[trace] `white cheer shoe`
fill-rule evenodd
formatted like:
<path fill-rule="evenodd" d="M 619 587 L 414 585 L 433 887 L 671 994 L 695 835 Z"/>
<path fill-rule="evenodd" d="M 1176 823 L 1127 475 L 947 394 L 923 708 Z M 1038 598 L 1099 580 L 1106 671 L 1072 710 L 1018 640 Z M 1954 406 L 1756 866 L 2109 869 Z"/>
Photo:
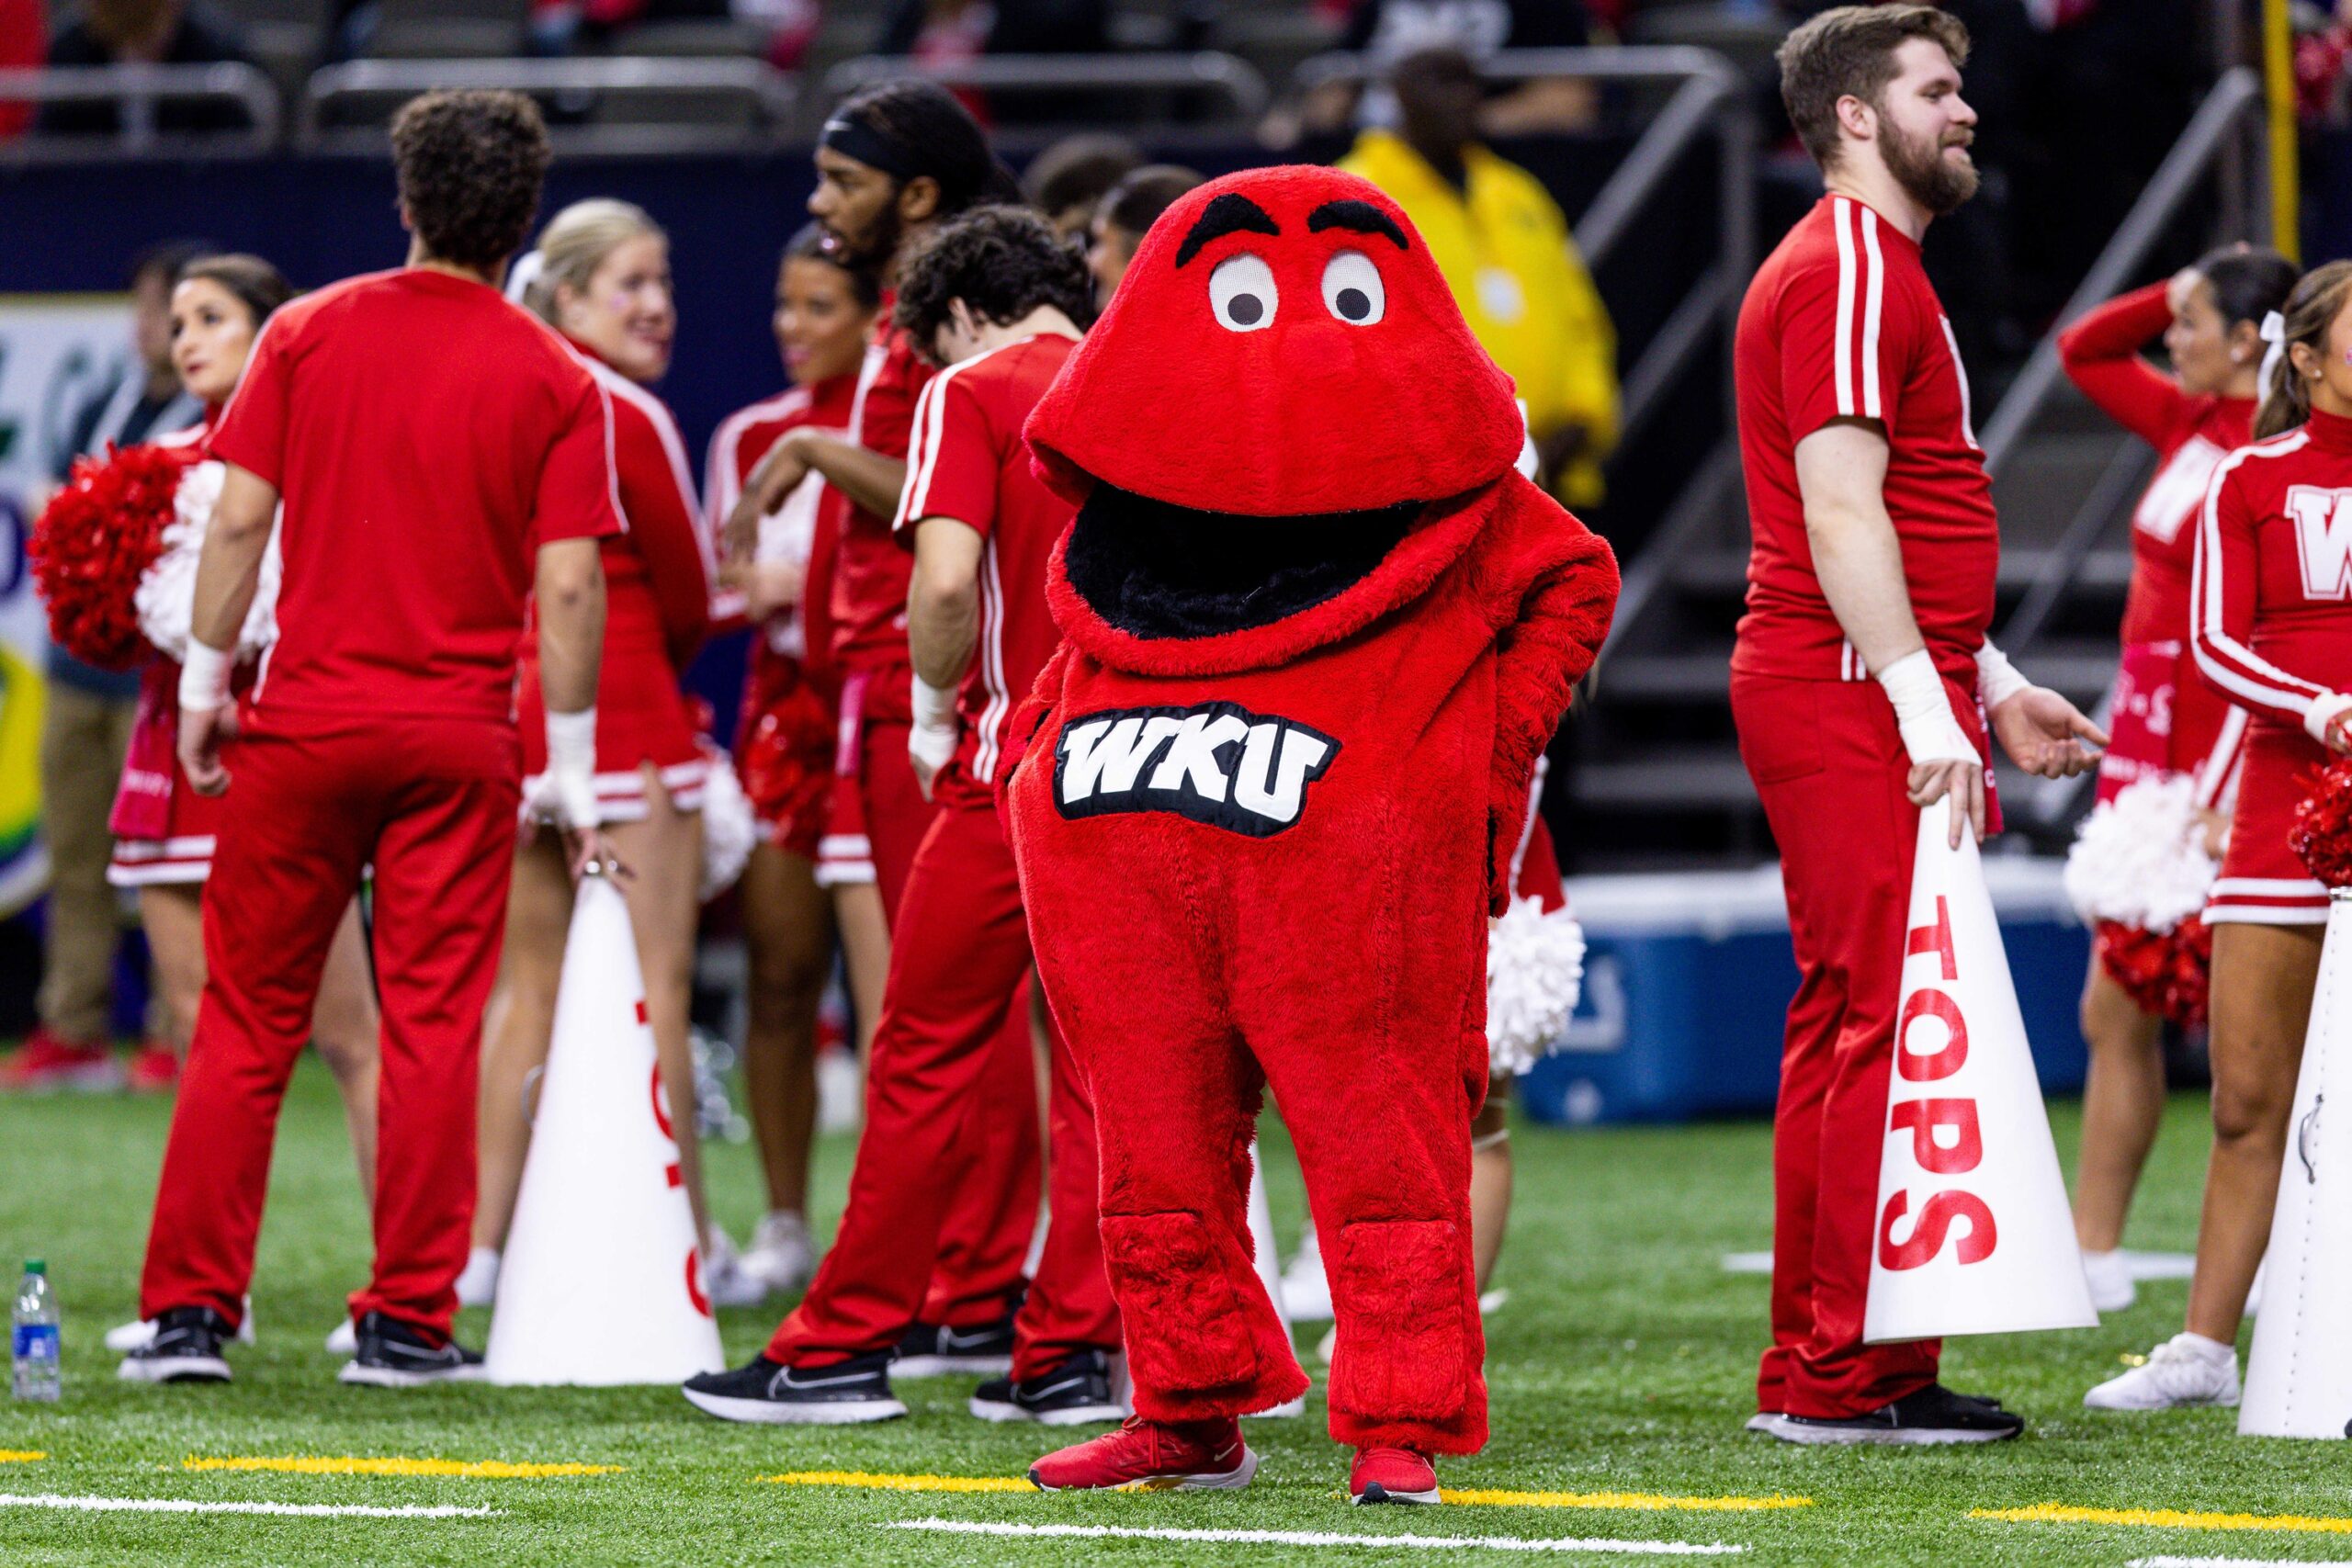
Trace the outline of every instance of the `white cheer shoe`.
<path fill-rule="evenodd" d="M 2092 1305 L 2100 1314 L 2118 1312 L 2130 1308 L 2136 1300 L 2136 1283 L 2125 1255 L 2120 1249 L 2101 1252 L 2085 1251 L 2081 1256 Z"/>
<path fill-rule="evenodd" d="M 465 1266 L 455 1283 L 458 1304 L 463 1308 L 493 1305 L 502 1258 L 501 1251 L 492 1247 L 478 1246 L 471 1248 Z"/>
<path fill-rule="evenodd" d="M 102 1343 L 108 1351 L 121 1354 L 143 1348 L 153 1342 L 157 1330 L 156 1320 L 143 1319 L 118 1325 L 107 1331 Z M 250 1294 L 243 1299 L 243 1309 L 234 1342 L 249 1345 L 255 1343 L 254 1319 Z"/>
<path fill-rule="evenodd" d="M 2240 1403 L 2241 1388 L 2235 1348 L 2188 1332 L 2156 1346 L 2142 1364 L 2090 1390 L 2083 1400 L 2087 1408 L 2118 1411 L 2148 1411 L 2204 1405 L 2234 1407 Z"/>
<path fill-rule="evenodd" d="M 801 1213 L 785 1211 L 771 1211 L 762 1218 L 741 1258 L 741 1268 L 775 1294 L 789 1295 L 804 1291 L 814 1273 L 818 1257 Z"/>

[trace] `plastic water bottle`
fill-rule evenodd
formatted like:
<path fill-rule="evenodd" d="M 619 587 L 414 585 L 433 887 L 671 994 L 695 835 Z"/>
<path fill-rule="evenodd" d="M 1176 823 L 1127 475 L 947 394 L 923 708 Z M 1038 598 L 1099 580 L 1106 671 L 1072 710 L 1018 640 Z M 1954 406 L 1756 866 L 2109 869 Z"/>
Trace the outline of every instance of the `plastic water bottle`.
<path fill-rule="evenodd" d="M 62 1393 L 61 1343 L 58 1309 L 41 1258 L 28 1260 L 14 1303 L 12 1347 L 14 1398 L 57 1403 Z"/>

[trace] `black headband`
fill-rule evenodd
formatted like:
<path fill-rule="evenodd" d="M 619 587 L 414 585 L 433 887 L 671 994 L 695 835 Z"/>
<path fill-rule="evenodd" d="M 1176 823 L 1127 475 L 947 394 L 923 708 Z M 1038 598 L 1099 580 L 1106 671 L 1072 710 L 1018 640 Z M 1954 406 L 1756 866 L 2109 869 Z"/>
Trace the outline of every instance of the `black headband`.
<path fill-rule="evenodd" d="M 910 152 L 890 138 L 859 120 L 837 114 L 824 122 L 819 144 L 902 182 L 929 172 L 919 167 Z"/>

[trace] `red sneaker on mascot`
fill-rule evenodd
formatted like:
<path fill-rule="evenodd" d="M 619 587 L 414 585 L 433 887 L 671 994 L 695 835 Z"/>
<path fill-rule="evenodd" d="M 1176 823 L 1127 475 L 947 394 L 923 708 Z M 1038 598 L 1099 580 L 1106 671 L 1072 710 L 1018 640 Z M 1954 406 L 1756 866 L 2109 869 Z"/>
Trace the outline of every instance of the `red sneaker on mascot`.
<path fill-rule="evenodd" d="M 1242 1486 L 1256 1470 L 1235 1419 L 1300 1395 L 1308 1383 L 1253 1269 L 1245 1208 L 1252 1125 L 1270 1084 L 1296 1145 L 1331 1274 L 1338 1337 L 1329 1391 L 1331 1433 L 1356 1450 L 1356 1501 L 1435 1501 L 1431 1454 L 1476 1451 L 1488 1431 L 1468 1208 L 1470 1124 L 1488 1081 L 1483 1014 L 1487 917 L 1501 910 L 1533 766 L 1606 635 L 1619 584 L 1610 548 L 1513 469 L 1524 435 L 1510 382 L 1475 342 L 1424 244 L 1399 209 L 1365 180 L 1322 167 L 1236 174 L 1194 190 L 1152 226 L 1115 298 L 1026 425 L 1040 471 L 1081 509 L 1054 559 L 1048 594 L 1066 641 L 1036 685 L 1007 807 L 1042 977 L 1097 1105 L 1104 1257 L 1124 1314 L 1136 1416 L 1122 1430 L 1039 1461 L 1029 1474 L 1041 1488 Z"/>

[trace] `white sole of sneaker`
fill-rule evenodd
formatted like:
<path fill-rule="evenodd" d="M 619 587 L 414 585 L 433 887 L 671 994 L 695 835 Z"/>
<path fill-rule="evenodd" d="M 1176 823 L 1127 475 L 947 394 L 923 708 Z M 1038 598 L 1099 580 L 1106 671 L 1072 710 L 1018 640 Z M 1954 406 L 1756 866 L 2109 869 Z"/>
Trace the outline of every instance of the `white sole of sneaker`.
<path fill-rule="evenodd" d="M 698 1409 L 719 1419 L 752 1424 L 835 1426 L 867 1424 L 902 1417 L 908 1414 L 904 1404 L 895 1399 L 873 1399 L 800 1404 L 757 1399 L 729 1398 L 684 1388 L 683 1396 Z"/>
<path fill-rule="evenodd" d="M 989 1377 L 1009 1375 L 1012 1370 L 1011 1356 L 990 1357 L 957 1357 L 925 1355 L 892 1360 L 888 1373 L 893 1377 L 918 1378 L 967 1375 Z"/>
<path fill-rule="evenodd" d="M 2233 1394 L 2228 1397 L 2185 1400 L 2151 1404 L 2097 1404 L 2086 1394 L 2084 1403 L 2086 1408 L 2108 1413 L 2127 1414 L 2152 1414 L 2176 1409 L 2204 1408 L 2237 1408 L 2241 1403 L 2242 1395 Z"/>
<path fill-rule="evenodd" d="M 1017 1404 L 973 1398 L 968 1403 L 969 1413 L 979 1419 L 1000 1424 L 1030 1423 L 1054 1427 L 1123 1421 L 1126 1414 L 1122 1406 L 1112 1403 L 1065 1407 L 1045 1412 L 1035 1412 Z"/>
<path fill-rule="evenodd" d="M 1365 1495 L 1351 1495 L 1351 1503 L 1357 1506 L 1376 1505 L 1432 1505 L 1442 1502 L 1440 1491 L 1434 1487 L 1426 1491 L 1413 1492 L 1389 1492 L 1383 1488 L 1381 1495 L 1374 1497 Z"/>
<path fill-rule="evenodd" d="M 1240 1463 L 1231 1472 L 1216 1474 L 1176 1474 L 1149 1477 L 1104 1488 L 1075 1488 L 1082 1490 L 1112 1490 L 1123 1492 L 1150 1492 L 1182 1490 L 1232 1490 L 1246 1487 L 1253 1479 L 1259 1465 L 1259 1456 L 1245 1446 Z M 1047 1485 L 1037 1480 L 1034 1467 L 1027 1474 L 1031 1483 L 1042 1492 L 1052 1493 L 1072 1489 Z"/>
<path fill-rule="evenodd" d="M 1817 1427 L 1783 1420 L 1766 1430 L 1779 1439 L 1804 1446 L 1947 1446 L 1982 1444 L 2009 1439 L 2020 1435 L 2015 1431 L 1983 1431 L 1965 1429 Z"/>
<path fill-rule="evenodd" d="M 1781 1414 L 1759 1412 L 1750 1416 L 1744 1424 L 1744 1429 L 1747 1432 L 1777 1437 L 1781 1435 L 1783 1417 Z"/>
<path fill-rule="evenodd" d="M 224 1359 L 217 1357 L 179 1357 L 153 1359 L 140 1358 L 126 1359 L 118 1367 L 119 1381 L 161 1384 L 191 1382 L 228 1382 L 232 1381 L 231 1369 Z"/>
<path fill-rule="evenodd" d="M 369 1367 L 353 1360 L 338 1372 L 338 1381 L 346 1384 L 400 1390 L 407 1390 L 446 1383 L 481 1382 L 486 1380 L 485 1370 L 479 1365 L 426 1372 L 409 1372 L 389 1368 Z"/>

